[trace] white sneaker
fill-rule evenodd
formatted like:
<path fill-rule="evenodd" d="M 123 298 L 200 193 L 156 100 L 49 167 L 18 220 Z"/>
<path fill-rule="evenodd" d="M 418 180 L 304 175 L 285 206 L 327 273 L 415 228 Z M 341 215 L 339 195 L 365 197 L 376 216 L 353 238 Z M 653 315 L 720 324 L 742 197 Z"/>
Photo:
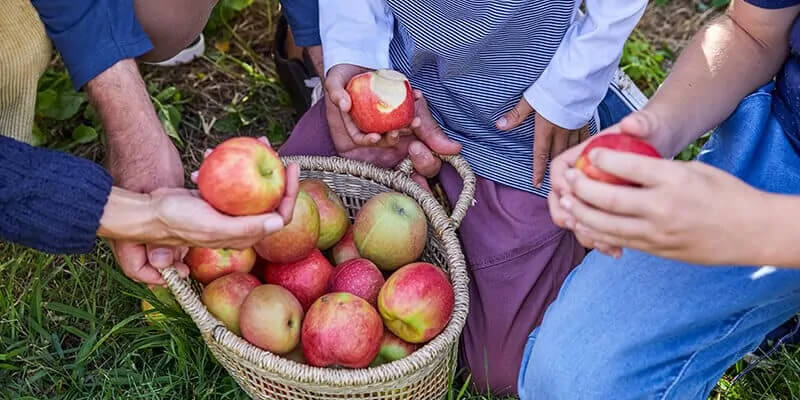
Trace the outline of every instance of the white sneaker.
<path fill-rule="evenodd" d="M 176 55 L 171 58 L 164 61 L 152 63 L 144 63 L 146 64 L 167 67 L 177 66 L 187 64 L 203 55 L 205 50 L 205 42 L 202 32 L 196 40 Z"/>

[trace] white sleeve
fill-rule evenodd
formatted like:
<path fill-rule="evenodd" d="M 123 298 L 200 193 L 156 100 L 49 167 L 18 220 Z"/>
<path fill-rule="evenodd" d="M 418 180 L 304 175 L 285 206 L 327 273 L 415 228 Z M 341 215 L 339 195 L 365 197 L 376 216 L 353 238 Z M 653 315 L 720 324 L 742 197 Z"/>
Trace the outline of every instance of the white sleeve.
<path fill-rule="evenodd" d="M 319 19 L 321 42 L 322 42 L 325 73 L 334 65 L 346 63 L 374 69 L 385 68 L 390 68 L 389 53 L 389 44 L 393 36 L 394 18 L 389 7 L 384 0 L 319 0 Z"/>
<path fill-rule="evenodd" d="M 548 120 L 563 128 L 570 129 L 577 129 L 583 126 L 589 121 L 605 95 L 620 61 L 624 44 L 641 17 L 647 5 L 647 0 L 585 0 L 586 14 L 579 14 L 569 29 L 550 63 L 539 78 L 523 95 L 532 108 Z"/>

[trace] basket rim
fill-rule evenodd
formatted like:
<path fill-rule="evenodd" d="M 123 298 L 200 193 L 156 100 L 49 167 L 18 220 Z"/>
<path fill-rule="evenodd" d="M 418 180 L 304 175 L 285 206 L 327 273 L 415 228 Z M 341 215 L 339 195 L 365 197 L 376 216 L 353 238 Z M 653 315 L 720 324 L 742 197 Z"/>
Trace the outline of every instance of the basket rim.
<path fill-rule="evenodd" d="M 429 224 L 443 245 L 448 273 L 454 292 L 454 308 L 447 325 L 436 337 L 405 358 L 375 367 L 356 369 L 338 369 L 318 367 L 298 363 L 257 347 L 231 332 L 205 308 L 196 293 L 188 289 L 188 280 L 180 278 L 174 269 L 164 270 L 164 275 L 176 299 L 195 322 L 204 337 L 217 342 L 219 346 L 260 368 L 289 380 L 329 387 L 357 386 L 389 381 L 414 374 L 441 357 L 448 357 L 453 345 L 458 346 L 461 334 L 465 325 L 469 302 L 468 282 L 469 278 L 465 260 L 453 221 L 433 195 L 422 188 L 403 171 L 387 170 L 363 162 L 337 157 L 307 156 L 288 156 L 281 159 L 287 164 L 298 164 L 302 170 L 337 173 L 368 180 L 412 197 L 423 209 Z M 470 181 L 474 191 L 474 176 L 467 163 L 458 156 L 450 156 L 442 159 L 454 165 L 465 178 L 465 190 L 469 190 Z"/>

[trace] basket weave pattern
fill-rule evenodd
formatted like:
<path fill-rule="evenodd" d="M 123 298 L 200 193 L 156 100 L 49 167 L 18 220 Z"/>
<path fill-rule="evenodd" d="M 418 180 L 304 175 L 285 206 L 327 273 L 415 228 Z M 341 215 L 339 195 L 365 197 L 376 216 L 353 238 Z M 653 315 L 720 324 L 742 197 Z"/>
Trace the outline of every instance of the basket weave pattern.
<path fill-rule="evenodd" d="M 440 399 L 446 394 L 456 367 L 458 341 L 465 322 L 468 308 L 467 269 L 456 231 L 474 196 L 475 178 L 466 162 L 458 156 L 442 156 L 443 160 L 454 166 L 464 180 L 464 189 L 450 217 L 431 194 L 419 187 L 408 175 L 412 169 L 408 161 L 401 164 L 396 171 L 377 168 L 368 164 L 336 157 L 284 157 L 284 162 L 299 164 L 302 178 L 316 178 L 325 181 L 341 198 L 352 219 L 364 203 L 376 194 L 389 191 L 401 192 L 415 199 L 425 212 L 429 223 L 429 237 L 422 259 L 446 270 L 454 289 L 455 305 L 451 319 L 442 333 L 406 358 L 370 369 L 340 369 L 318 368 L 294 362 L 255 347 L 231 332 L 209 313 L 201 301 L 199 284 L 179 278 L 176 270 L 171 268 L 163 271 L 164 277 L 178 302 L 196 324 L 212 353 L 243 389 L 254 399 L 285 400 L 371 399 L 378 400 L 427 400 Z"/>

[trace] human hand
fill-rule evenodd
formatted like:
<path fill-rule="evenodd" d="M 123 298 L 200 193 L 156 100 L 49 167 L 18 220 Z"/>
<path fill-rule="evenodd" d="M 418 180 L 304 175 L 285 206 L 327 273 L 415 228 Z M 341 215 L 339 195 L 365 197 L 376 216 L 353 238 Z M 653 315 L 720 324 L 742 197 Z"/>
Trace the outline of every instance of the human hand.
<path fill-rule="evenodd" d="M 519 126 L 531 113 L 535 113 L 534 128 L 533 163 L 533 185 L 538 188 L 544 179 L 548 161 L 566 150 L 582 142 L 589 137 L 588 127 L 572 130 L 559 127 L 545 118 L 541 114 L 536 113 L 523 96 L 516 106 L 499 119 L 496 124 L 497 128 L 504 131 L 509 131 Z"/>

